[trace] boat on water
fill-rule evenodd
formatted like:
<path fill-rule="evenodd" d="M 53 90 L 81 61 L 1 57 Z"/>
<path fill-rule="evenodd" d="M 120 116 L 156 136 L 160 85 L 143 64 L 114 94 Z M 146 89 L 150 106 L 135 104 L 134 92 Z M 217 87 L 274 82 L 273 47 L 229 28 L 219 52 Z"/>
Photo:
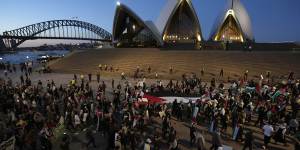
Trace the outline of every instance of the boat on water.
<path fill-rule="evenodd" d="M 54 60 L 61 58 L 65 57 L 63 56 L 65 55 L 39 55 L 39 56 L 36 60 L 39 62 L 44 63 Z"/>

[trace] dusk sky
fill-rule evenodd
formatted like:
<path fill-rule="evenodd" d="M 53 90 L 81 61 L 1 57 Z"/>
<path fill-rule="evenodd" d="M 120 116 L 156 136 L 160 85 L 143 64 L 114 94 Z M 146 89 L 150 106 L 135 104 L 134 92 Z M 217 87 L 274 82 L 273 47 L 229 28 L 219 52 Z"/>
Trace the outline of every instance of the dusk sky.
<path fill-rule="evenodd" d="M 79 21 L 80 20 L 95 24 L 111 32 L 114 14 L 117 0 L 1 0 L 0 13 L 0 31 L 1 33 L 6 30 L 10 30 L 36 23 L 49 20 L 60 19 L 70 19 L 77 16 Z M 255 39 L 258 42 L 272 42 L 295 41 L 300 41 L 300 0 L 241 0 L 247 10 L 252 21 L 252 28 Z M 223 9 L 227 0 L 193 0 L 193 5 L 197 12 L 200 22 L 204 38 L 208 39 L 211 29 L 216 18 Z M 119 0 L 124 4 L 125 4 L 138 14 L 143 20 L 151 20 L 156 21 L 162 8 L 163 8 L 167 0 Z"/>

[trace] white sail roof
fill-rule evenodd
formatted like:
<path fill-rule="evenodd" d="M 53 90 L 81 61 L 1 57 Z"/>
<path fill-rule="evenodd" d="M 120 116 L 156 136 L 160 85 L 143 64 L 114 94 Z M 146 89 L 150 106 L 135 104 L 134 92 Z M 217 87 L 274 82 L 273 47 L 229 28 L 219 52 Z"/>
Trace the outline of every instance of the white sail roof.
<path fill-rule="evenodd" d="M 161 35 L 163 34 L 163 31 L 171 15 L 175 9 L 175 8 L 178 4 L 178 1 L 180 0 L 167 0 L 167 2 L 163 8 L 160 14 L 160 15 L 156 21 L 155 24 Z"/>
<path fill-rule="evenodd" d="M 160 45 L 164 44 L 159 34 L 159 32 L 156 27 L 153 23 L 152 21 L 145 21 L 140 18 L 137 14 L 128 7 L 126 5 L 119 3 L 121 4 L 118 4 L 115 14 L 113 26 L 113 38 L 115 38 L 116 34 L 118 20 L 120 15 L 120 13 L 124 13 L 125 12 L 129 14 L 134 18 L 140 23 L 141 23 L 143 27 L 149 29 L 149 30 L 153 35 L 155 39 L 158 43 Z"/>
<path fill-rule="evenodd" d="M 249 16 L 245 8 L 241 2 L 239 1 L 241 0 L 228 0 L 228 2 L 226 6 L 224 12 L 223 10 L 217 19 L 212 29 L 209 40 L 215 39 L 214 38 L 226 19 L 228 15 L 228 11 L 232 10 L 234 14 L 234 18 L 238 24 L 242 32 L 243 36 L 244 39 L 248 40 L 253 41 L 254 39 L 252 31 L 251 21 Z"/>
<path fill-rule="evenodd" d="M 165 29 L 168 24 L 177 10 L 180 5 L 183 1 L 186 1 L 191 9 L 196 20 L 197 25 L 198 24 L 201 36 L 202 39 L 202 36 L 201 29 L 198 17 L 196 12 L 194 8 L 191 0 L 167 0 L 167 2 L 165 6 L 162 10 L 159 17 L 158 18 L 155 23 L 156 26 L 159 31 L 160 35 L 163 36 L 164 32 Z"/>

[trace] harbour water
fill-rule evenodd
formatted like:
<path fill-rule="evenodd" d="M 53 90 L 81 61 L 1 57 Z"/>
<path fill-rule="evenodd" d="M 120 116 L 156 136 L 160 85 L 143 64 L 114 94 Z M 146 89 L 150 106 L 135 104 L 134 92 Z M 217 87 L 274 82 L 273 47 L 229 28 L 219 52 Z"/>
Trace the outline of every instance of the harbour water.
<path fill-rule="evenodd" d="M 26 50 L 21 50 L 23 51 L 10 52 L 0 53 L 0 62 L 9 62 L 12 64 L 18 64 L 23 63 L 29 61 L 31 61 L 36 62 L 38 58 L 42 57 L 43 56 L 61 57 L 65 55 L 71 51 L 67 50 L 44 50 L 40 51 Z"/>

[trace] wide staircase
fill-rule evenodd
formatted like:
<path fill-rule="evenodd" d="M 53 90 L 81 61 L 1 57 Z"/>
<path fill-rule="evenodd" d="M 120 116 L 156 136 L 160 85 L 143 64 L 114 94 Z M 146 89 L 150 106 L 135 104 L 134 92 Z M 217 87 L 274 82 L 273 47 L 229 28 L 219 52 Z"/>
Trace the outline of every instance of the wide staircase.
<path fill-rule="evenodd" d="M 146 77 L 154 78 L 156 73 L 158 73 L 160 77 L 167 78 L 181 78 L 183 73 L 194 73 L 199 75 L 203 66 L 204 68 L 205 77 L 209 79 L 213 77 L 217 78 L 222 67 L 224 71 L 224 77 L 226 80 L 228 76 L 231 78 L 236 78 L 242 75 L 247 70 L 249 70 L 249 76 L 255 78 L 259 78 L 260 74 L 266 74 L 266 71 L 271 71 L 271 75 L 275 75 L 278 77 L 285 75 L 285 76 L 291 71 L 295 72 L 296 76 L 300 74 L 300 65 L 299 60 L 300 56 L 300 52 L 269 52 L 271 51 L 265 52 L 254 51 L 250 52 L 240 51 L 212 51 L 204 50 L 206 51 L 188 50 L 161 50 L 153 48 L 145 48 L 141 49 L 135 48 L 130 48 L 126 49 L 111 49 L 87 50 L 75 52 L 71 55 L 51 65 L 51 67 L 55 72 L 68 73 L 85 73 L 83 74 L 91 73 L 95 74 L 99 71 L 98 66 L 99 64 L 111 66 L 115 69 L 118 68 L 118 71 L 110 72 L 103 72 L 103 74 L 116 75 L 120 75 L 122 71 L 127 75 L 133 76 L 134 72 L 137 68 L 138 65 Z M 149 65 L 152 69 L 151 74 L 146 72 Z M 169 74 L 169 69 L 172 65 L 173 69 L 173 74 Z"/>

